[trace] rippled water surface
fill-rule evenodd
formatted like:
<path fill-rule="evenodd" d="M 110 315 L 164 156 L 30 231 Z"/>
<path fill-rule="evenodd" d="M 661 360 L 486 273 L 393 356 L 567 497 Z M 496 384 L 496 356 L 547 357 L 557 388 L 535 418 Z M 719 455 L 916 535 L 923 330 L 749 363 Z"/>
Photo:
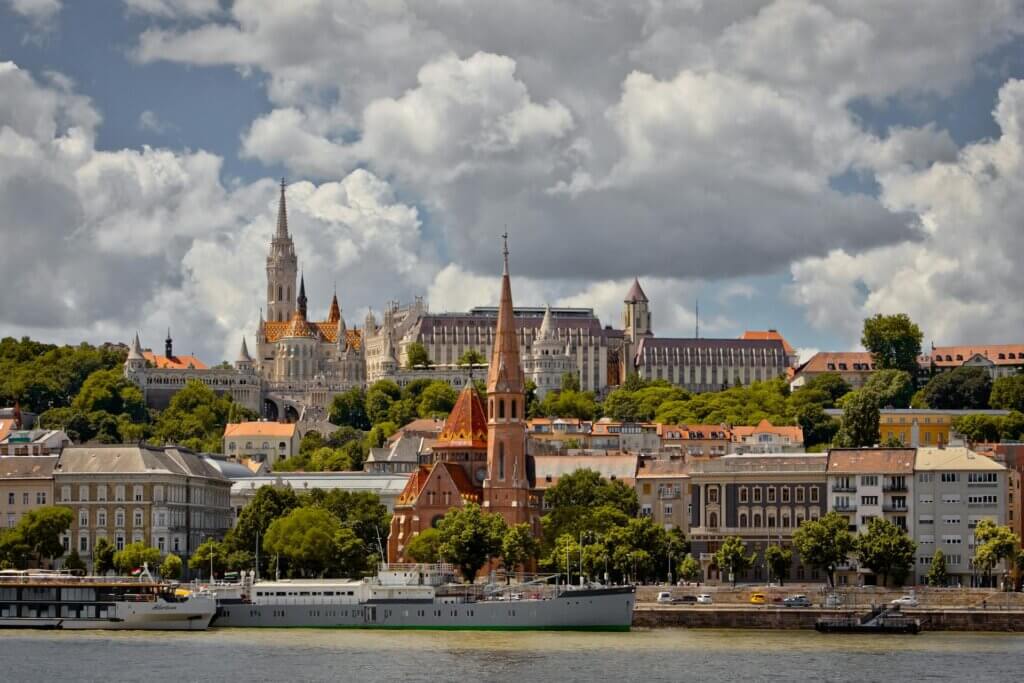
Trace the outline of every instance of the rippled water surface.
<path fill-rule="evenodd" d="M 0 631 L 0 680 L 5 681 L 294 681 L 518 681 L 696 681 L 709 682 L 746 680 L 915 681 L 1016 681 L 1024 664 L 1024 635 L 931 633 L 917 636 L 872 636 L 824 635 L 806 631 L 645 630 L 614 634 L 289 630 L 222 630 L 201 633 L 55 632 Z"/>

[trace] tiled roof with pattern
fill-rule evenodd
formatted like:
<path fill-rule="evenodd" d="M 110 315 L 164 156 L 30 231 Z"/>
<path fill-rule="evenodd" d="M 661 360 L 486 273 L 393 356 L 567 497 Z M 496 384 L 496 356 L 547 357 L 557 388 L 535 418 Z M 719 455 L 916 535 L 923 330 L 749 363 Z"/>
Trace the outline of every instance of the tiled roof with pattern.
<path fill-rule="evenodd" d="M 338 326 L 336 322 L 318 322 L 306 323 L 321 341 L 332 343 L 337 341 Z M 276 342 L 285 336 L 291 321 L 285 322 L 269 322 L 264 322 L 264 336 L 267 342 Z M 350 348 L 358 349 L 362 348 L 362 338 L 359 330 L 349 329 L 346 333 L 346 338 Z"/>
<path fill-rule="evenodd" d="M 474 387 L 467 385 L 459 395 L 458 399 L 445 422 L 434 448 L 451 448 L 455 447 L 486 448 L 487 444 L 487 422 L 484 408 Z"/>
<path fill-rule="evenodd" d="M 190 368 L 200 370 L 208 369 L 208 366 L 196 357 L 189 355 L 182 356 L 176 355 L 169 357 L 156 355 L 150 351 L 143 351 L 143 357 L 157 368 L 164 369 L 188 369 Z"/>

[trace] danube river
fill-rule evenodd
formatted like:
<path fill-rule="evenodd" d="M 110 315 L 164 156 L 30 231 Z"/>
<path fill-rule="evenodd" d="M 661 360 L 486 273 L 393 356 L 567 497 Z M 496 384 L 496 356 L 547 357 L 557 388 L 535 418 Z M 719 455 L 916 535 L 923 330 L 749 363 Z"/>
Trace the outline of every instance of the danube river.
<path fill-rule="evenodd" d="M 616 634 L 290 630 L 215 630 L 197 633 L 40 632 L 10 631 L 0 633 L 0 680 L 7 681 L 296 681 L 416 681 L 489 683 L 493 681 L 537 682 L 638 680 L 646 683 L 657 681 L 813 680 L 818 681 L 1016 681 L 1024 658 L 1024 635 L 938 632 L 916 636 L 821 635 L 811 631 L 738 631 L 665 629 Z"/>

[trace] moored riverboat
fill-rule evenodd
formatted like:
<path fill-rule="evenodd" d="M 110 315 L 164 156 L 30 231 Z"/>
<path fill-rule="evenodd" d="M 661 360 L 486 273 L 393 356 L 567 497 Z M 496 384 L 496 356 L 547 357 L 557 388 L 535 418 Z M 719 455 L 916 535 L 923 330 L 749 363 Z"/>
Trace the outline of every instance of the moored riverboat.
<path fill-rule="evenodd" d="M 611 587 L 592 585 L 580 587 L 554 586 L 538 582 L 507 585 L 487 584 L 464 585 L 447 583 L 453 573 L 450 565 L 383 564 L 375 578 L 361 580 L 294 580 L 244 583 L 237 597 L 229 590 L 210 589 L 218 595 L 218 612 L 214 627 L 289 627 L 454 630 L 562 630 L 626 631 L 630 629 L 636 592 L 633 586 Z"/>
<path fill-rule="evenodd" d="M 0 628 L 135 630 L 206 630 L 216 612 L 216 603 L 212 596 L 200 593 L 176 594 L 174 584 L 156 580 L 146 572 L 136 578 L 96 576 L 75 576 L 68 572 L 33 570 L 2 570 L 0 574 Z"/>

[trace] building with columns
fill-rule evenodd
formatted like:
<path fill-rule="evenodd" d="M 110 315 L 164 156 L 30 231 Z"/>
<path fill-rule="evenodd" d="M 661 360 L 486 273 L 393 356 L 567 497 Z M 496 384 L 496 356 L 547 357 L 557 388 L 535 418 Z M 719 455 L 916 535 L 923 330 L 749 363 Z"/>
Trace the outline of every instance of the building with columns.
<path fill-rule="evenodd" d="M 532 347 L 523 359 L 524 372 L 527 378 L 534 383 L 538 400 L 542 400 L 547 393 L 561 388 L 563 375 L 573 372 L 576 367 L 566 345 L 558 336 L 554 326 L 552 314 L 550 307 L 545 307 L 545 314 Z"/>

